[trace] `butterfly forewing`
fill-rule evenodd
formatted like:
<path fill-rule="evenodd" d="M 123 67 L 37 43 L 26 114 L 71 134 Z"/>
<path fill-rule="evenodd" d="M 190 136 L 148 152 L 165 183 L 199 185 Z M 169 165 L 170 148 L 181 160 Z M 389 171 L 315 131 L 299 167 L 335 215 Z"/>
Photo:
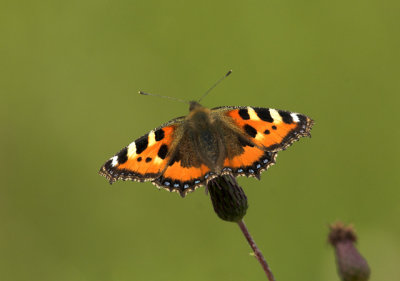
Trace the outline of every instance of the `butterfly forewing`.
<path fill-rule="evenodd" d="M 117 154 L 108 160 L 100 169 L 100 174 L 104 176 L 112 183 L 120 179 L 124 180 L 147 181 L 153 180 L 159 177 L 164 170 L 169 160 L 173 146 L 175 134 L 182 122 L 183 118 L 177 118 L 158 128 L 151 131 L 147 134 L 133 142 L 123 149 Z"/>
<path fill-rule="evenodd" d="M 231 124 L 235 124 L 231 127 L 236 130 L 240 130 L 247 137 L 249 141 L 253 143 L 257 146 L 267 151 L 279 151 L 284 149 L 303 136 L 309 136 L 313 121 L 308 117 L 304 115 L 287 111 L 273 109 L 269 108 L 253 107 L 220 107 L 214 109 L 216 113 L 222 115 L 222 118 L 228 118 Z"/>

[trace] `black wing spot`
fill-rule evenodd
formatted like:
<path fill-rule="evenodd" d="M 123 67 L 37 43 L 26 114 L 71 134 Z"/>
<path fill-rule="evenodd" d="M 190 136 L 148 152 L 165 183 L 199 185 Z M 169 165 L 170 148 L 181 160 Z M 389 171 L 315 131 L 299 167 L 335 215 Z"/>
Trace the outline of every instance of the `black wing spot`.
<path fill-rule="evenodd" d="M 270 132 L 267 128 L 264 132 L 264 134 L 270 134 Z"/>
<path fill-rule="evenodd" d="M 145 160 L 146 163 L 150 162 L 151 160 L 152 162 L 152 158 L 151 157 L 147 157 Z"/>
<path fill-rule="evenodd" d="M 128 159 L 127 154 L 127 149 L 126 147 L 120 151 L 117 155 L 118 159 L 118 163 L 121 164 L 125 163 Z"/>
<path fill-rule="evenodd" d="M 158 129 L 160 130 L 155 131 L 155 140 L 158 141 L 162 140 L 165 136 L 164 131 L 163 129 Z"/>
<path fill-rule="evenodd" d="M 135 143 L 136 145 L 136 153 L 139 154 L 141 153 L 147 148 L 148 144 L 148 135 L 145 136 L 140 139 Z"/>
<path fill-rule="evenodd" d="M 270 114 L 269 109 L 265 108 L 254 108 L 255 111 L 257 115 L 261 120 L 272 123 L 274 121 Z"/>
<path fill-rule="evenodd" d="M 280 115 L 282 118 L 283 122 L 287 124 L 291 124 L 293 121 L 293 119 L 289 112 L 280 110 L 278 111 Z"/>
<path fill-rule="evenodd" d="M 276 130 L 277 128 L 274 124 L 272 127 L 273 130 Z"/>
<path fill-rule="evenodd" d="M 168 152 L 168 146 L 164 144 L 160 146 L 160 148 L 157 155 L 162 159 L 166 159 L 165 158 Z"/>
<path fill-rule="evenodd" d="M 255 138 L 255 137 L 257 134 L 257 130 L 253 127 L 247 124 L 244 127 L 244 129 L 248 135 L 249 135 L 253 138 Z"/>
<path fill-rule="evenodd" d="M 247 109 L 240 109 L 238 113 L 239 113 L 240 117 L 244 120 L 249 120 L 250 118 L 249 114 Z"/>
<path fill-rule="evenodd" d="M 137 160 L 139 162 L 143 161 L 142 160 L 142 157 L 138 157 Z"/>

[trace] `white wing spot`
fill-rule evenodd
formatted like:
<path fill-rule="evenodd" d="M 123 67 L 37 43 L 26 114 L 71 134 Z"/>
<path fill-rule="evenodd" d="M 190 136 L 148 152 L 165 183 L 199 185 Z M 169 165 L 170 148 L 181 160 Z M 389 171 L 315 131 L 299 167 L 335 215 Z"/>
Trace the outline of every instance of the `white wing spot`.
<path fill-rule="evenodd" d="M 282 118 L 277 110 L 273 109 L 268 110 L 270 111 L 270 114 L 274 121 L 274 123 L 280 123 L 282 122 Z"/>
<path fill-rule="evenodd" d="M 134 158 L 136 155 L 136 147 L 135 142 L 131 142 L 133 143 L 129 144 L 127 154 L 128 158 Z"/>
<path fill-rule="evenodd" d="M 291 113 L 291 116 L 294 122 L 298 123 L 300 121 L 298 116 L 297 113 Z"/>
<path fill-rule="evenodd" d="M 257 121 L 261 120 L 260 119 L 253 108 L 251 107 L 247 107 L 248 113 L 250 117 L 250 120 Z"/>
<path fill-rule="evenodd" d="M 111 165 L 114 167 L 118 165 L 118 156 L 115 156 L 111 158 L 112 160 L 112 161 Z"/>
<path fill-rule="evenodd" d="M 155 133 L 152 129 L 152 132 L 151 130 L 148 136 L 148 147 L 150 147 L 156 143 L 155 137 Z"/>

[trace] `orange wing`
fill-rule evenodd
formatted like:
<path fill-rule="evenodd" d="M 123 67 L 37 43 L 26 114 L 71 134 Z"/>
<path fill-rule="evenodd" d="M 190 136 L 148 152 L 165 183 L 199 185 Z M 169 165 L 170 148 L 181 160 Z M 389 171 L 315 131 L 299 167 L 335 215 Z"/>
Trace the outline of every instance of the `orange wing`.
<path fill-rule="evenodd" d="M 233 125 L 234 129 L 238 130 L 245 134 L 250 142 L 254 143 L 258 147 L 268 151 L 276 152 L 285 149 L 303 136 L 310 136 L 310 131 L 313 124 L 313 120 L 306 116 L 298 113 L 293 113 L 288 111 L 278 110 L 268 108 L 254 107 L 221 107 L 213 109 L 219 115 L 228 119 Z"/>
<path fill-rule="evenodd" d="M 107 178 L 112 183 L 119 179 L 123 180 L 146 181 L 154 180 L 159 177 L 168 163 L 170 156 L 170 150 L 172 150 L 172 142 L 174 138 L 174 133 L 184 118 L 177 118 L 162 126 L 152 131 L 133 142 L 107 161 L 101 168 L 99 173 Z"/>
<path fill-rule="evenodd" d="M 285 111 L 266 108 L 252 107 L 221 107 L 213 109 L 215 116 L 221 120 L 231 130 L 237 132 L 240 136 L 238 142 L 233 140 L 231 136 L 224 140 L 228 148 L 228 154 L 224 164 L 223 173 L 231 173 L 235 176 L 253 176 L 259 178 L 261 172 L 267 169 L 275 163 L 277 152 L 286 148 L 303 136 L 309 136 L 313 121 L 308 117 L 302 114 Z M 238 151 L 238 149 L 230 149 L 229 145 L 237 147 L 239 142 L 241 148 L 240 152 L 233 155 L 229 155 L 229 150 Z"/>
<path fill-rule="evenodd" d="M 200 160 L 195 152 L 195 148 L 188 137 L 179 132 L 181 128 L 180 127 L 185 118 L 178 118 L 154 130 L 133 142 L 107 161 L 101 168 L 99 173 L 104 176 L 112 183 L 118 180 L 150 181 L 157 186 L 170 191 L 178 192 L 183 197 L 188 193 L 205 184 L 208 179 L 213 175 L 208 167 Z"/>

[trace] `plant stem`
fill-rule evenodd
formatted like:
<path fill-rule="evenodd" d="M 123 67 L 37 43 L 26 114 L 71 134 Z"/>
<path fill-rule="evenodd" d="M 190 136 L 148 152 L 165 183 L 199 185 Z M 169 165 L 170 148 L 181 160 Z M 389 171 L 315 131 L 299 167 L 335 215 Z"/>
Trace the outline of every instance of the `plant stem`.
<path fill-rule="evenodd" d="M 266 274 L 269 281 L 275 281 L 274 277 L 266 261 L 261 252 L 258 248 L 248 230 L 243 220 L 241 220 L 237 222 L 246 239 L 252 248 L 257 259 L 261 265 Z"/>

